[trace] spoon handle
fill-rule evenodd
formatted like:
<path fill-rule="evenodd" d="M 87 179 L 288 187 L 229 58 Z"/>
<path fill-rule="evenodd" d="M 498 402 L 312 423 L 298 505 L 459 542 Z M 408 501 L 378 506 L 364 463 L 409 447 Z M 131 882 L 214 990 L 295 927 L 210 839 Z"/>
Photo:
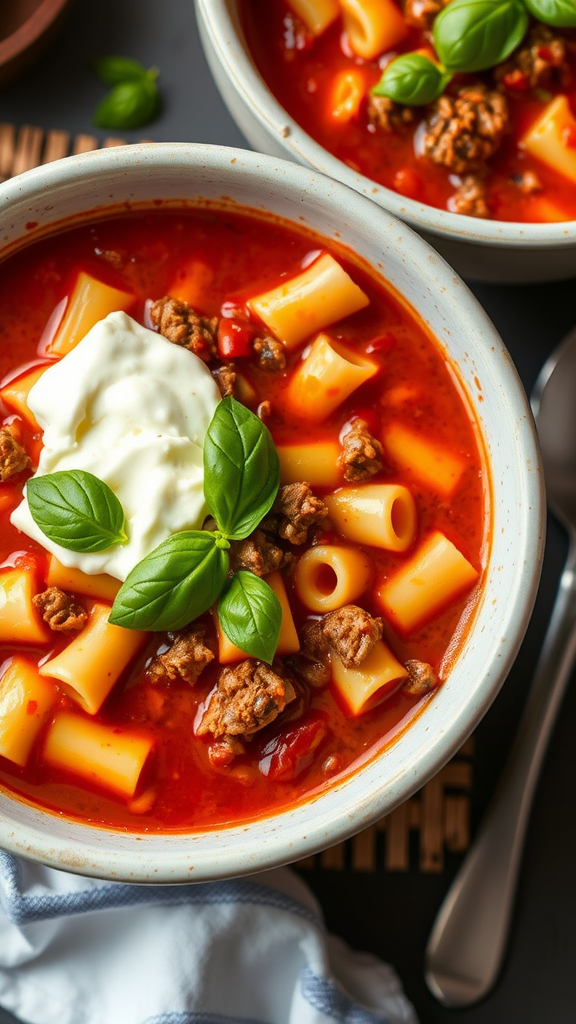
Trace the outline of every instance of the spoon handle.
<path fill-rule="evenodd" d="M 525 834 L 536 783 L 555 719 L 576 655 L 576 547 L 572 541 L 534 678 L 516 737 L 501 778 L 473 844 L 441 907 L 430 936 L 425 955 L 425 980 L 432 994 L 445 1006 L 456 1007 L 468 1006 L 485 996 L 496 981 L 504 955 Z"/>

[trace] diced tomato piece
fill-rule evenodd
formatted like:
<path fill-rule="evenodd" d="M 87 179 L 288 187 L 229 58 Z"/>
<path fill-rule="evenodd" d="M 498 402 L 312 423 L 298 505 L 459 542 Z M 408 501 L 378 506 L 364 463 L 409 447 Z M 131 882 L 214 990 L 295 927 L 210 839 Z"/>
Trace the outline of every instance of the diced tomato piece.
<path fill-rule="evenodd" d="M 385 332 L 385 333 L 371 340 L 366 346 L 365 350 L 367 354 L 378 353 L 386 353 L 394 345 L 396 340 L 394 334 L 391 332 Z"/>
<path fill-rule="evenodd" d="M 505 87 L 511 90 L 521 92 L 526 91 L 529 87 L 529 78 L 526 72 L 524 72 L 519 69 L 514 69 L 514 70 L 504 75 L 502 80 Z"/>
<path fill-rule="evenodd" d="M 552 60 L 553 55 L 551 49 L 546 46 L 540 46 L 537 50 L 537 54 L 540 59 L 548 61 Z"/>
<path fill-rule="evenodd" d="M 224 359 L 231 359 L 249 355 L 251 351 L 251 342 L 255 333 L 255 327 L 248 322 L 230 318 L 222 318 L 219 323 L 217 343 L 219 356 Z"/>
<path fill-rule="evenodd" d="M 328 727 L 324 718 L 318 714 L 311 713 L 304 721 L 274 737 L 264 746 L 258 767 L 261 773 L 273 781 L 292 781 L 312 764 L 316 750 L 328 734 Z"/>
<path fill-rule="evenodd" d="M 576 127 L 573 125 L 566 125 L 562 131 L 562 141 L 565 147 L 572 149 L 576 149 Z"/>

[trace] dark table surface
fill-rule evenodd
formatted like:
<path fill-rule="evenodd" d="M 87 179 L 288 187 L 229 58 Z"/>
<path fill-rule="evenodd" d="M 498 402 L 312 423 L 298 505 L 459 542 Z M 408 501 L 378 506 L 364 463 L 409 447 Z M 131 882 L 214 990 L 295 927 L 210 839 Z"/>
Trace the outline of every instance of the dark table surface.
<path fill-rule="evenodd" d="M 316 871 L 305 876 L 321 902 L 328 926 L 358 949 L 368 949 L 394 964 L 424 1024 L 572 1024 L 576 1018 L 576 856 L 574 743 L 576 720 L 576 694 L 573 685 L 566 696 L 549 748 L 531 816 L 508 953 L 500 981 L 486 1000 L 468 1010 L 450 1011 L 439 1006 L 426 989 L 421 971 L 424 947 L 437 910 L 463 857 L 449 854 L 441 874 L 422 874 L 415 866 L 406 873 L 387 873 L 382 869 L 370 874 Z M 76 0 L 62 29 L 38 61 L 16 79 L 0 88 L 0 122 L 97 135 L 120 134 L 129 142 L 144 137 L 158 141 L 194 141 L 250 148 L 226 111 L 212 80 L 201 50 L 191 0 Z M 556 522 L 550 519 L 543 575 L 535 609 L 524 643 L 505 686 L 476 731 L 471 821 L 473 833 L 499 776 L 518 721 L 544 635 L 566 552 L 566 537 Z M 548 285 L 496 286 L 468 282 L 508 346 L 528 394 L 546 357 L 576 321 L 576 278 Z M 128 56 L 159 68 L 163 105 L 159 119 L 139 132 L 107 133 L 93 129 L 91 116 L 105 91 L 90 69 L 89 58 L 109 54 Z M 15 1020 L 0 1009 L 0 1024 Z"/>

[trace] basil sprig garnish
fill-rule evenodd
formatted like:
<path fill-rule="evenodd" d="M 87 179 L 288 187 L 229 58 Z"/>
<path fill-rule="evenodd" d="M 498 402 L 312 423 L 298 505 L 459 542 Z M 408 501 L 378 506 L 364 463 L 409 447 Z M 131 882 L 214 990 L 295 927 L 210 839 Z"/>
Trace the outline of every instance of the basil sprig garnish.
<path fill-rule="evenodd" d="M 566 27 L 576 27 L 576 4 L 575 0 L 524 0 L 526 6 L 531 14 L 540 21 L 550 26 L 559 28 Z"/>
<path fill-rule="evenodd" d="M 278 645 L 282 614 L 280 603 L 272 588 L 262 579 L 248 571 L 240 570 L 233 576 L 222 595 L 218 604 L 218 614 L 220 625 L 228 637 L 236 646 L 258 658 L 269 663 Z"/>
<path fill-rule="evenodd" d="M 218 404 L 206 435 L 204 449 L 204 493 L 209 510 L 216 522 L 217 530 L 184 531 L 173 535 L 159 545 L 131 571 L 116 597 L 109 620 L 113 624 L 135 629 L 150 630 L 180 629 L 210 608 L 222 592 L 228 576 L 230 540 L 247 538 L 271 508 L 279 487 L 279 466 L 277 453 L 269 431 L 257 416 L 229 396 Z M 220 600 L 218 608 L 221 627 L 231 641 L 248 654 L 271 664 L 276 650 L 281 622 L 281 607 L 276 595 L 265 581 L 247 572 L 240 571 L 233 576 Z"/>
<path fill-rule="evenodd" d="M 448 71 L 473 72 L 488 69 L 505 60 L 519 44 L 527 31 L 529 20 L 528 12 L 522 0 L 454 0 L 434 18 L 433 35 L 435 49 L 442 64 Z"/>
<path fill-rule="evenodd" d="M 402 54 L 388 64 L 379 83 L 373 88 L 372 93 L 409 106 L 426 105 L 438 99 L 455 73 L 471 73 L 490 69 L 505 60 L 523 40 L 529 25 L 529 13 L 545 24 L 558 28 L 576 26 L 576 0 L 453 0 L 435 17 L 433 25 L 433 39 L 440 66 L 419 53 Z"/>
<path fill-rule="evenodd" d="M 81 470 L 68 470 L 31 478 L 26 484 L 26 495 L 31 515 L 37 525 L 50 540 L 69 550 L 86 553 L 95 553 L 126 542 L 125 518 L 121 503 L 107 484 L 91 473 Z"/>
<path fill-rule="evenodd" d="M 157 84 L 158 72 L 156 68 L 147 69 L 137 61 L 128 58 L 110 56 L 97 58 L 92 62 L 95 72 L 103 83 L 112 87 L 110 92 L 101 102 L 94 115 L 93 122 L 98 127 L 109 129 L 133 129 L 141 127 L 153 119 L 159 111 L 160 99 Z"/>
<path fill-rule="evenodd" d="M 419 106 L 431 103 L 439 97 L 452 77 L 451 73 L 443 71 L 439 66 L 422 54 L 413 52 L 402 55 L 389 62 L 378 85 L 372 90 L 375 95 L 382 95 L 402 104 Z"/>
<path fill-rule="evenodd" d="M 271 435 L 257 416 L 238 402 L 225 399 L 218 406 L 207 432 L 204 444 L 204 493 L 208 509 L 226 538 L 237 540 L 246 538 L 256 527 L 273 505 L 279 485 L 279 460 Z"/>

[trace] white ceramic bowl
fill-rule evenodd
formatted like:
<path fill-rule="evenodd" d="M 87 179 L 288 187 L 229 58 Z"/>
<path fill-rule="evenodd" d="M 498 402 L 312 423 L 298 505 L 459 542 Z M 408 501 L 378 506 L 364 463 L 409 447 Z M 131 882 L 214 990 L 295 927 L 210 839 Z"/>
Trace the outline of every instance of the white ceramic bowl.
<path fill-rule="evenodd" d="M 388 279 L 430 327 L 458 371 L 476 411 L 484 435 L 493 484 L 492 543 L 486 583 L 470 633 L 448 679 L 404 733 L 381 754 L 323 793 L 292 809 L 241 826 L 188 835 L 127 834 L 81 824 L 27 805 L 0 789 L 0 848 L 58 867 L 95 876 L 144 882 L 199 881 L 247 873 L 295 860 L 356 833 L 411 796 L 456 752 L 486 711 L 502 685 L 522 639 L 535 597 L 543 550 L 544 501 L 535 432 L 528 403 L 513 364 L 491 322 L 462 281 L 426 242 L 388 213 L 340 183 L 296 164 L 240 150 L 185 144 L 141 144 L 73 156 L 24 173 L 0 186 L 0 258 L 20 239 L 30 240 L 64 218 L 77 218 L 94 209 L 162 200 L 220 200 L 224 196 L 242 206 L 263 209 L 349 246 L 374 267 L 384 265 Z"/>
<path fill-rule="evenodd" d="M 237 0 L 195 0 L 200 36 L 213 77 L 232 116 L 250 144 L 257 150 L 305 164 L 345 183 L 394 214 L 423 236 L 466 279 L 497 283 L 521 283 L 553 281 L 576 276 L 576 221 L 545 224 L 517 223 L 478 219 L 441 210 L 405 197 L 354 171 L 317 143 L 289 115 L 273 96 L 253 62 L 241 29 Z"/>

